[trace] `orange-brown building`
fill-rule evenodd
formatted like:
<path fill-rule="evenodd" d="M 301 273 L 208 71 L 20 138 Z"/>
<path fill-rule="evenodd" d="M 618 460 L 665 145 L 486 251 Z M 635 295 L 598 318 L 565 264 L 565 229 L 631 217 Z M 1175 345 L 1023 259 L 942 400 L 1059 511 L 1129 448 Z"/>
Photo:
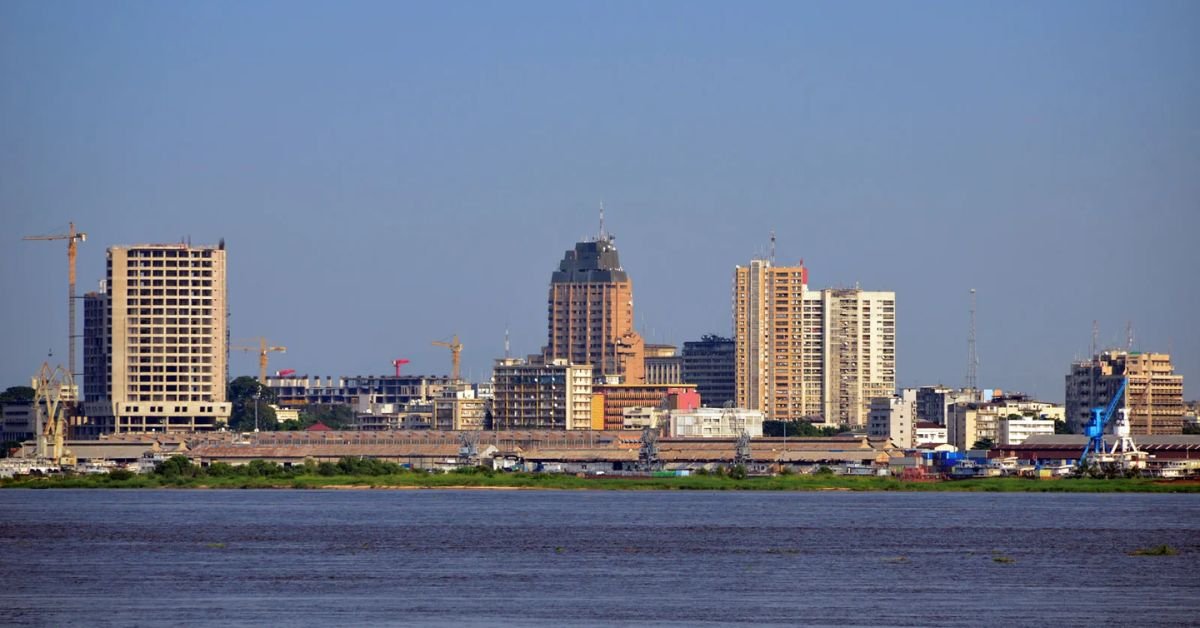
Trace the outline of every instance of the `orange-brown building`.
<path fill-rule="evenodd" d="M 604 379 L 616 376 L 624 383 L 644 383 L 644 341 L 634 330 L 632 283 L 620 264 L 617 251 L 611 236 L 602 232 L 596 239 L 577 243 L 573 250 L 567 250 L 557 270 L 553 273 L 548 296 L 548 343 L 542 352 L 547 360 L 565 359 L 574 364 L 592 364 L 595 378 Z"/>
<path fill-rule="evenodd" d="M 650 384 L 609 384 L 593 386 L 592 421 L 593 429 L 616 430 L 622 429 L 624 418 L 623 413 L 626 408 L 637 407 L 657 407 L 668 401 L 668 409 L 695 409 L 701 404 L 695 385 L 685 384 L 656 385 Z M 669 402 L 676 400 L 674 404 Z"/>

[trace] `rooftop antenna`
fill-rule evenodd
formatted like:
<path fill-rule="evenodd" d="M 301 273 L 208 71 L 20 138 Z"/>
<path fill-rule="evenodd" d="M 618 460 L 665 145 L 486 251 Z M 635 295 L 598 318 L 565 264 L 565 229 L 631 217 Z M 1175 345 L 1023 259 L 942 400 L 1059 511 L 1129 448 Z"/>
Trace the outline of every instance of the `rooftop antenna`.
<path fill-rule="evenodd" d="M 1132 351 L 1133 346 L 1134 342 L 1134 330 L 1132 320 L 1127 321 L 1126 332 L 1126 351 Z"/>
<path fill-rule="evenodd" d="M 510 358 L 510 349 L 509 330 L 506 326 L 504 341 L 504 355 L 506 359 Z"/>
<path fill-rule="evenodd" d="M 771 229 L 770 236 L 770 243 L 769 260 L 772 267 L 775 266 L 776 256 L 776 238 L 775 231 Z"/>
<path fill-rule="evenodd" d="M 600 239 L 605 239 L 605 232 L 604 209 L 604 204 L 601 200 L 599 208 L 600 230 Z"/>
<path fill-rule="evenodd" d="M 1092 330 L 1091 351 L 1091 358 L 1094 362 L 1096 358 L 1098 345 L 1098 337 L 1099 329 L 1097 320 L 1093 320 Z"/>
<path fill-rule="evenodd" d="M 972 288 L 970 291 L 970 322 L 968 340 L 968 359 L 966 383 L 966 387 L 971 390 L 977 390 L 977 371 L 979 362 L 976 349 L 976 289 Z"/>

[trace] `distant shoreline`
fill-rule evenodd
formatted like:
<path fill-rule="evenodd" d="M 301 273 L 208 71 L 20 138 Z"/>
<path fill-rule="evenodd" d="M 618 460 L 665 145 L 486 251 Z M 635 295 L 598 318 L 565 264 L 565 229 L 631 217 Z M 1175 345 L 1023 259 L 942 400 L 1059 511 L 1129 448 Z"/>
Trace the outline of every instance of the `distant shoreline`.
<path fill-rule="evenodd" d="M 576 476 L 520 473 L 447 473 L 443 474 L 404 473 L 378 476 L 336 476 L 302 475 L 290 477 L 166 477 L 150 474 L 114 480 L 103 475 L 50 478 L 20 478 L 0 480 L 0 488 L 53 489 L 160 489 L 369 490 L 664 490 L 788 491 L 793 492 L 844 491 L 939 492 L 999 492 L 1110 493 L 1122 492 L 1157 493 L 1200 493 L 1200 480 L 1112 479 L 1051 479 L 995 478 L 924 482 L 906 482 L 895 478 L 795 475 L 738 479 L 722 476 L 700 476 L 657 478 L 580 477 Z"/>

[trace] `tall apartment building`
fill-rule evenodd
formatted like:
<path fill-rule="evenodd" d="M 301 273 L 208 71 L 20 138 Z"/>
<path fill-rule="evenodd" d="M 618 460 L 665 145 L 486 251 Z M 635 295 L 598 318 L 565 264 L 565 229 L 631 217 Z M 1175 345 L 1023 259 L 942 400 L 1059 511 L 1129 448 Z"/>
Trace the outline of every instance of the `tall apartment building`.
<path fill-rule="evenodd" d="M 895 390 L 895 292 L 869 292 L 857 289 L 826 289 L 821 292 L 825 326 L 825 358 L 824 417 L 827 422 L 862 426 L 872 398 L 892 395 Z"/>
<path fill-rule="evenodd" d="M 1127 409 L 1132 433 L 1136 435 L 1159 435 L 1182 434 L 1184 409 L 1183 398 L 1183 376 L 1174 373 L 1169 354 L 1130 352 L 1114 350 L 1102 352 L 1091 359 L 1072 364 L 1070 373 L 1066 377 L 1066 420 L 1069 431 L 1079 434 L 1090 416 L 1090 408 L 1107 406 L 1125 378 L 1130 380 L 1121 406 Z"/>
<path fill-rule="evenodd" d="M 733 403 L 735 399 L 735 343 L 734 339 L 711 335 L 705 335 L 698 341 L 684 342 L 682 354 L 682 376 L 685 383 L 694 384 L 707 407 L 722 407 L 727 403 Z"/>
<path fill-rule="evenodd" d="M 595 378 L 604 381 L 618 379 L 625 383 L 644 383 L 644 341 L 634 330 L 633 297 L 632 283 L 620 264 L 617 250 L 611 236 L 602 231 L 596 239 L 577 243 L 573 249 L 566 251 L 557 271 L 552 274 L 548 300 L 548 343 L 542 351 L 546 361 L 566 360 L 573 364 L 591 364 Z"/>
<path fill-rule="evenodd" d="M 776 267 L 766 260 L 753 260 L 748 267 L 736 267 L 734 284 L 735 394 L 738 406 L 762 410 L 771 421 L 804 419 L 831 424 L 863 426 L 867 423 L 871 398 L 891 396 L 895 390 L 895 292 L 875 292 L 858 289 L 808 290 L 808 271 L 804 266 Z"/>
<path fill-rule="evenodd" d="M 514 358 L 504 358 L 496 361 L 494 372 L 493 427 L 498 430 L 527 429 L 592 430 L 592 392 L 593 370 L 591 365 L 573 365 L 564 359 L 545 361 L 539 359 L 525 360 Z"/>
<path fill-rule="evenodd" d="M 84 412 L 87 418 L 82 428 L 98 433 L 196 431 L 211 430 L 228 421 L 232 407 L 226 400 L 227 356 L 226 253 L 223 242 L 217 246 L 193 246 L 186 244 L 158 244 L 110 247 L 107 252 L 107 270 L 102 292 L 85 295 L 84 363 Z"/>

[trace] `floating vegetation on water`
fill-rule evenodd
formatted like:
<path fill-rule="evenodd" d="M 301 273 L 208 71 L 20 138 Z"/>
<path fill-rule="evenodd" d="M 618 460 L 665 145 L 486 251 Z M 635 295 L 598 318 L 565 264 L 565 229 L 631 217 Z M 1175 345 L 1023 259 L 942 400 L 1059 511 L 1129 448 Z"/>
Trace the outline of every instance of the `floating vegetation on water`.
<path fill-rule="evenodd" d="M 207 547 L 213 549 L 222 549 L 226 548 L 226 543 L 222 542 L 211 542 L 206 544 Z"/>
<path fill-rule="evenodd" d="M 898 556 L 894 557 L 890 557 L 884 558 L 885 562 L 896 564 L 908 563 L 909 559 L 905 556 Z"/>
<path fill-rule="evenodd" d="M 1131 556 L 1173 556 L 1179 553 L 1177 549 L 1167 544 L 1160 545 L 1146 548 L 1140 548 L 1128 553 Z"/>
<path fill-rule="evenodd" d="M 796 548 L 785 548 L 783 549 L 774 548 L 767 550 L 767 554 L 799 554 L 800 550 Z"/>
<path fill-rule="evenodd" d="M 555 552 L 559 554 L 561 554 L 565 552 L 565 548 L 562 546 L 556 546 L 555 548 Z"/>
<path fill-rule="evenodd" d="M 1000 550 L 991 550 L 991 562 L 1003 564 L 1011 564 L 1016 562 L 1016 559 L 1011 556 L 1005 556 L 1000 554 Z"/>

